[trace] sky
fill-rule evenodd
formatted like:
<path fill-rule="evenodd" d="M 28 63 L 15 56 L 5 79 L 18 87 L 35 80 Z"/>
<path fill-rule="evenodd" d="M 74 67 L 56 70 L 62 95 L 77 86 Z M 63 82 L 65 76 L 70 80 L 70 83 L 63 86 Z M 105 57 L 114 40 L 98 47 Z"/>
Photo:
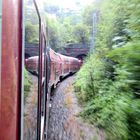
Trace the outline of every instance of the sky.
<path fill-rule="evenodd" d="M 47 0 L 49 4 L 50 3 L 56 5 L 57 5 L 62 8 L 67 8 L 75 10 L 74 9 L 76 10 L 78 7 L 79 2 L 81 6 L 87 5 L 91 3 L 92 2 L 94 1 L 92 0 Z"/>

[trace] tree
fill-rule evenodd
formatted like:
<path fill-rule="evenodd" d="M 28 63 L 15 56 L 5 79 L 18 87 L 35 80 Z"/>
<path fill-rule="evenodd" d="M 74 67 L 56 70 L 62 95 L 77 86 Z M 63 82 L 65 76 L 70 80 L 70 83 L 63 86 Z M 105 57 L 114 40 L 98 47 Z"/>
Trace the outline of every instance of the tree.
<path fill-rule="evenodd" d="M 85 44 L 89 42 L 89 30 L 90 32 L 89 27 L 82 23 L 78 23 L 80 24 L 77 24 L 74 26 L 73 31 L 74 37 L 75 37 L 77 42 Z"/>

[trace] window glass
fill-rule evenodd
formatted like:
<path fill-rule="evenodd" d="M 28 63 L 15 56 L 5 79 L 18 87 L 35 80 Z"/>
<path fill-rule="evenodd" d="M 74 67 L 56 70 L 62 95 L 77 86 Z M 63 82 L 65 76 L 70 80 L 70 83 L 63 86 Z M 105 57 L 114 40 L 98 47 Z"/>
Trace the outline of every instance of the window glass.
<path fill-rule="evenodd" d="M 23 21 L 24 37 L 24 54 L 25 58 L 24 75 L 24 101 L 23 121 L 23 140 L 36 140 L 37 138 L 37 118 L 38 98 L 38 64 L 39 44 L 39 21 L 35 6 L 33 2 L 33 0 L 25 0 L 24 3 Z"/>

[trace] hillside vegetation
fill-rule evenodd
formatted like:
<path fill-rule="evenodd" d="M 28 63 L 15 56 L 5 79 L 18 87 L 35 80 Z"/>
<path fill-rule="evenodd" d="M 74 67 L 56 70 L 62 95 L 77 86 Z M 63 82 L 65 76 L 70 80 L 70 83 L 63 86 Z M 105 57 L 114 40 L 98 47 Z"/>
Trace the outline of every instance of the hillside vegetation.
<path fill-rule="evenodd" d="M 140 140 L 140 0 L 135 0 L 131 1 L 127 0 L 101 0 L 85 8 L 85 11 L 83 12 L 84 20 L 84 24 L 92 28 L 92 16 L 93 12 L 98 12 L 97 31 L 95 39 L 95 44 L 93 52 L 89 55 L 81 69 L 77 75 L 75 84 L 75 88 L 79 102 L 83 107 L 83 111 L 80 113 L 81 117 L 90 123 L 96 126 L 105 130 L 106 134 L 106 139 L 111 140 Z"/>

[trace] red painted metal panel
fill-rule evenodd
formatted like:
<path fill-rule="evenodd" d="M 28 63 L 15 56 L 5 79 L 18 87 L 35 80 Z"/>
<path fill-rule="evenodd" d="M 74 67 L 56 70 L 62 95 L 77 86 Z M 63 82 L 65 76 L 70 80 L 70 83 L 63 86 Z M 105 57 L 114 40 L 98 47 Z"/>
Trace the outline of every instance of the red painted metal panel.
<path fill-rule="evenodd" d="M 0 139 L 3 140 L 18 140 L 20 136 L 20 105 L 20 101 L 21 75 L 21 50 L 22 46 L 21 37 L 21 0 L 3 0 L 2 3 L 2 52 L 2 56 L 1 81 L 2 81 L 1 86 L 1 105 L 0 112 L 1 116 L 0 121 Z"/>
<path fill-rule="evenodd" d="M 34 57 L 29 57 L 29 58 L 25 60 L 25 66 L 27 70 L 31 72 L 36 72 L 34 73 L 38 74 L 38 58 L 40 57 L 36 56 L 32 56 Z"/>

